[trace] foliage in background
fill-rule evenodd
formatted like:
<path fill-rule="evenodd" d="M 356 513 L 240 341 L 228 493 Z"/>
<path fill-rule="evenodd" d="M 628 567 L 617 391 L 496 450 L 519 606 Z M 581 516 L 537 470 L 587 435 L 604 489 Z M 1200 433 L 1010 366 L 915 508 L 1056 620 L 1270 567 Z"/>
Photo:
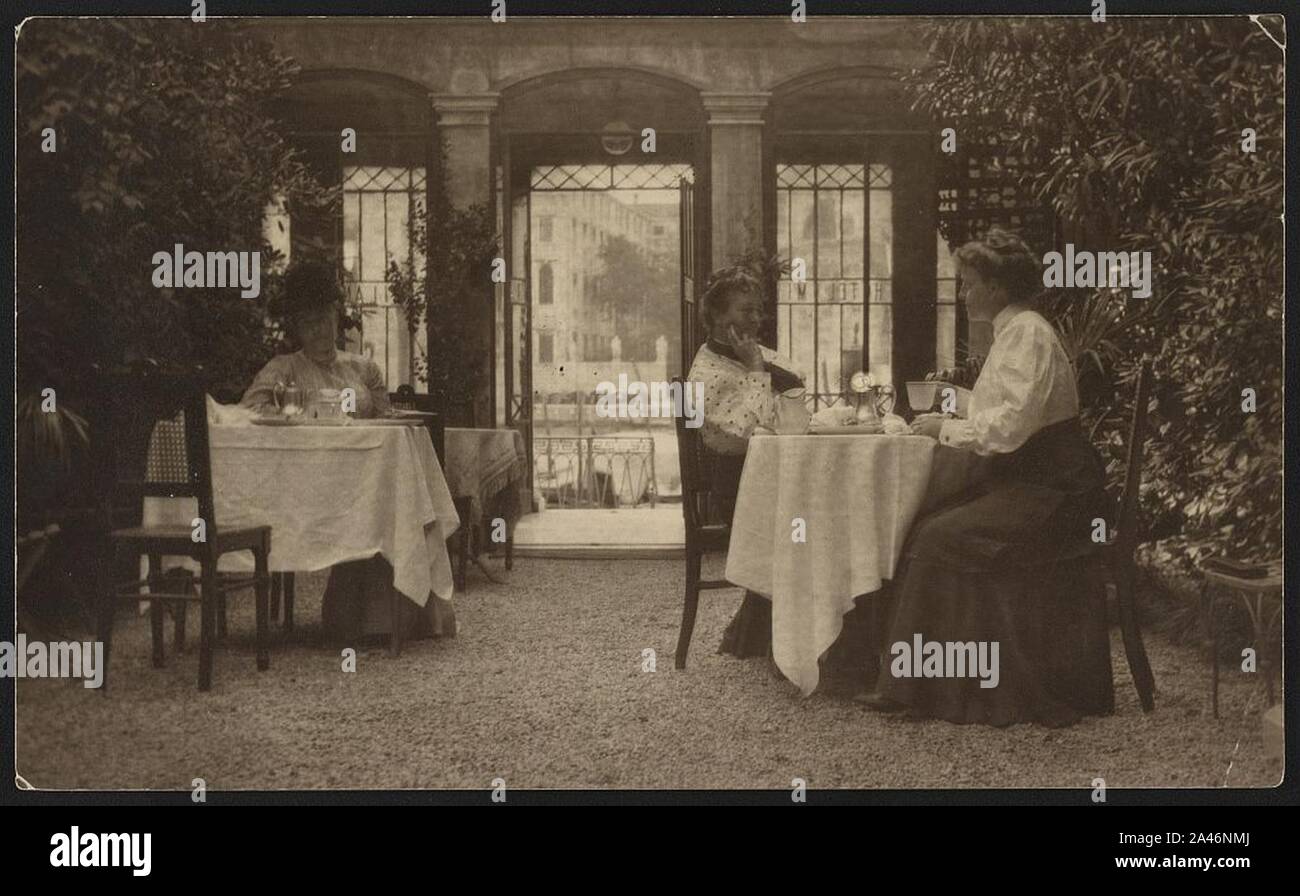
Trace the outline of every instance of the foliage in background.
<path fill-rule="evenodd" d="M 290 62 L 233 23 L 151 19 L 45 19 L 27 21 L 17 41 L 17 371 L 19 400 L 50 385 L 70 409 L 85 401 L 92 364 L 145 358 L 203 364 L 212 376 L 216 394 L 237 394 L 273 351 L 273 336 L 264 326 L 266 304 L 277 294 L 277 277 L 267 274 L 275 260 L 262 232 L 264 211 L 275 195 L 300 206 L 326 206 L 330 199 L 300 165 L 265 107 L 295 72 Z M 160 289 L 152 286 L 153 255 L 179 243 L 188 251 L 261 251 L 262 291 L 258 298 L 241 298 L 239 289 Z M 48 127 L 57 134 L 57 152 L 42 152 L 43 132 Z"/>
<path fill-rule="evenodd" d="M 1282 20 L 1264 15 L 1257 24 L 1247 18 L 1067 20 L 964 20 L 936 23 L 927 32 L 932 65 L 908 78 L 920 108 L 965 141 L 993 140 L 1023 161 L 1025 189 L 1052 206 L 1077 249 L 1153 252 L 1153 297 L 1139 300 L 1122 290 L 1078 290 L 1053 296 L 1049 310 L 1079 363 L 1082 393 L 1094 419 L 1106 415 L 1099 435 L 1114 457 L 1131 416 L 1132 377 L 1142 353 L 1152 354 L 1156 376 L 1143 496 L 1157 534 L 1184 534 L 1174 560 L 1186 560 L 1207 549 L 1226 549 L 1242 557 L 1276 555 L 1281 551 L 1283 84 Z M 1257 412 L 1243 413 L 1242 389 L 1255 389 Z M 1257 152 L 1242 152 L 1243 128 L 1255 129 Z"/>
<path fill-rule="evenodd" d="M 186 251 L 261 251 L 263 277 L 276 261 L 262 233 L 264 211 L 277 194 L 291 203 L 326 203 L 329 199 L 296 161 L 265 109 L 268 99 L 288 84 L 294 70 L 288 61 L 228 22 L 196 29 L 189 22 L 40 19 L 23 27 L 18 54 L 18 249 L 19 377 L 24 386 L 75 380 L 93 364 L 143 357 L 203 363 L 221 386 L 244 385 L 271 352 L 263 319 L 277 286 L 266 281 L 258 298 L 241 298 L 238 289 L 160 289 L 152 286 L 153 254 L 183 243 Z M 57 132 L 57 153 L 41 152 L 42 131 L 49 126 Z"/>
<path fill-rule="evenodd" d="M 655 340 L 662 335 L 667 341 L 666 359 L 676 359 L 679 353 L 680 333 L 679 307 L 680 287 L 674 261 L 664 255 L 653 253 L 622 236 L 614 235 L 599 249 L 598 259 L 601 265 L 596 292 L 598 300 L 614 316 L 614 331 L 623 340 L 622 357 L 634 361 L 653 360 Z"/>

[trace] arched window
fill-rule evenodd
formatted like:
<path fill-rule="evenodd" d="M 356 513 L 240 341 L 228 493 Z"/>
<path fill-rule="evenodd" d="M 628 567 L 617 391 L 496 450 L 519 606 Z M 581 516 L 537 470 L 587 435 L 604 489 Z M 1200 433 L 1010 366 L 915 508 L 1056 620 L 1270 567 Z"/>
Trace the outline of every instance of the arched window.
<path fill-rule="evenodd" d="M 554 277 L 551 263 L 547 262 L 542 265 L 539 272 L 539 303 L 543 305 L 548 305 L 553 304 L 554 298 Z"/>

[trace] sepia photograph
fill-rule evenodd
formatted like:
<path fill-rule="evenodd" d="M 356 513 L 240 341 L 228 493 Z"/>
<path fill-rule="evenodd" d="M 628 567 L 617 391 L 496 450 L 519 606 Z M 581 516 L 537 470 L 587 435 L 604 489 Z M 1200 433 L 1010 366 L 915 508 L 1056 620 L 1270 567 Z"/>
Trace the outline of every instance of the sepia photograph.
<path fill-rule="evenodd" d="M 237 793 L 470 792 L 485 806 L 531 791 L 612 791 L 773 792 L 788 806 L 824 792 L 1043 791 L 1092 806 L 1121 791 L 1227 790 L 1265 801 L 1285 786 L 1283 511 L 1286 19 L 1278 14 L 1135 15 L 1097 0 L 1062 15 L 838 15 L 799 0 L 683 15 L 529 15 L 500 0 L 437 16 L 384 9 L 349 16 L 287 3 L 253 16 L 180 0 L 163 16 L 123 16 L 109 8 L 48 10 L 15 23 L 14 614 L 0 646 L 0 675 L 11 692 L 14 788 L 25 797 L 139 791 L 194 804 Z M 49 859 L 78 863 L 76 832 Z"/>

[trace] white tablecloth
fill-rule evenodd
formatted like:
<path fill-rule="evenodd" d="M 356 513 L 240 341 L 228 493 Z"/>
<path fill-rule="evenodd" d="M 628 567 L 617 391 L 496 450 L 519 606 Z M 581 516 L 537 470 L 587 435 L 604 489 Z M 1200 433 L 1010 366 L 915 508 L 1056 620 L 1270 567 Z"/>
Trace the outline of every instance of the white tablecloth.
<path fill-rule="evenodd" d="M 321 570 L 338 563 L 382 555 L 394 568 L 394 588 L 423 608 L 431 593 L 450 601 L 454 586 L 445 540 L 458 529 L 459 520 L 427 430 L 423 426 L 354 424 L 340 427 L 302 426 L 210 425 L 216 523 L 223 528 L 265 524 L 272 526 L 270 570 L 286 572 Z M 144 523 L 190 523 L 197 511 L 194 499 L 145 499 Z M 223 571 L 252 570 L 252 558 L 245 552 L 224 557 L 219 567 Z"/>
<path fill-rule="evenodd" d="M 732 583 L 771 598 L 773 657 L 784 675 L 807 696 L 819 681 L 818 659 L 841 633 L 843 615 L 853 608 L 854 597 L 880 590 L 883 581 L 893 577 L 904 541 L 919 511 L 957 493 L 970 481 L 979 461 L 974 455 L 938 445 L 932 438 L 909 435 L 807 435 L 799 436 L 756 436 L 750 440 L 734 512 L 725 576 Z M 795 519 L 802 519 L 805 541 L 796 541 Z"/>
<path fill-rule="evenodd" d="M 449 490 L 456 498 L 469 498 L 471 503 L 471 519 L 461 523 L 477 522 L 486 512 L 497 512 L 497 504 L 506 515 L 506 525 L 512 529 L 520 514 L 518 500 L 499 502 L 495 500 L 501 493 L 511 489 L 518 490 L 526 475 L 526 453 L 522 433 L 514 429 L 448 428 L 444 431 L 447 482 Z"/>

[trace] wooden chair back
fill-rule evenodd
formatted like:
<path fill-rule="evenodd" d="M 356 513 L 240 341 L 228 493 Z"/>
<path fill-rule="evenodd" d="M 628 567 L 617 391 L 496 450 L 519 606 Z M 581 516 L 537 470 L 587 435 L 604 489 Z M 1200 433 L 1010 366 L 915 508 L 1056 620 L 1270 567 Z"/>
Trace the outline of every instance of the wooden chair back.
<path fill-rule="evenodd" d="M 675 425 L 678 449 L 686 537 L 694 542 L 703 526 L 709 522 L 712 497 L 710 480 L 708 475 L 709 465 L 699 428 L 687 427 L 684 415 L 675 415 Z M 680 377 L 674 377 L 671 382 L 683 391 L 687 386 Z"/>
<path fill-rule="evenodd" d="M 133 514 L 145 497 L 193 497 L 198 504 L 198 517 L 204 521 L 206 546 L 216 541 L 217 524 L 214 507 L 206 396 L 206 377 L 200 367 L 165 369 L 155 361 L 98 370 L 95 407 L 90 411 L 92 448 L 96 472 L 96 499 L 104 527 L 112 529 L 119 509 L 130 508 Z"/>
<path fill-rule="evenodd" d="M 416 393 L 409 384 L 403 384 L 394 392 L 389 395 L 390 405 L 396 410 L 412 410 L 436 416 L 425 418 L 425 425 L 429 432 L 439 464 L 445 469 L 445 412 L 435 395 Z"/>
<path fill-rule="evenodd" d="M 1124 485 L 1120 498 L 1116 525 L 1115 548 L 1123 557 L 1130 557 L 1137 545 L 1138 527 L 1139 496 L 1145 453 L 1145 443 L 1147 432 L 1148 405 L 1151 385 L 1152 365 L 1149 357 L 1144 356 L 1140 364 L 1135 391 L 1133 415 L 1129 432 Z"/>

